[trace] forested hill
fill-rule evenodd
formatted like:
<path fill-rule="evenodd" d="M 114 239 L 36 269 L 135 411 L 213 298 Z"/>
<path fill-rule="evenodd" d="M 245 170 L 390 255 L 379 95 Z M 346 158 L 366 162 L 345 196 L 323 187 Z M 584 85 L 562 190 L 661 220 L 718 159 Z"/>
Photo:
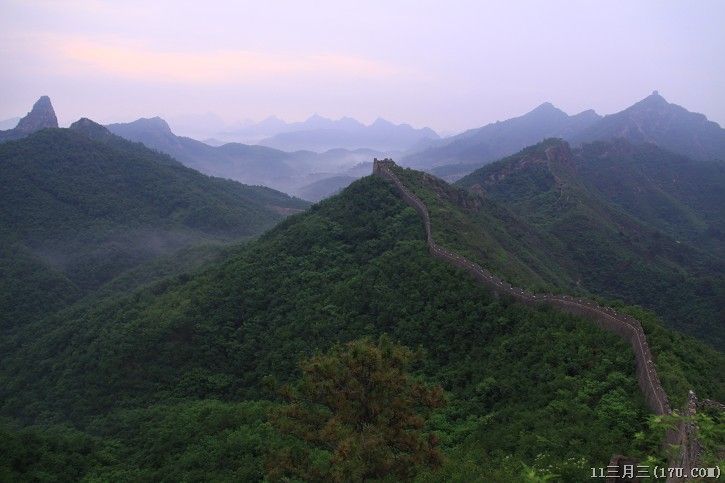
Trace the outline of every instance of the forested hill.
<path fill-rule="evenodd" d="M 547 242 L 546 253 L 536 257 L 541 266 L 546 266 L 549 279 L 565 284 L 566 290 L 580 289 L 603 296 L 617 298 L 655 310 L 673 327 L 694 335 L 718 347 L 723 347 L 722 300 L 725 295 L 723 238 L 725 225 L 725 165 L 717 162 L 695 161 L 650 145 L 634 145 L 624 141 L 591 143 L 573 151 L 564 141 L 550 140 L 480 169 L 458 181 L 457 185 L 484 199 L 503 204 L 522 222 L 539 233 Z M 475 239 L 453 241 L 475 246 Z M 525 255 L 537 253 L 538 242 Z M 449 215 L 441 215 L 444 224 Z M 482 217 L 474 212 L 471 219 Z"/>
<path fill-rule="evenodd" d="M 81 120 L 69 129 L 45 129 L 20 140 L 0 143 L 0 242 L 3 248 L 0 259 L 2 295 L 0 316 L 4 326 L 60 306 L 99 286 L 128 269 L 154 258 L 200 243 L 228 242 L 259 234 L 289 214 L 307 208 L 307 203 L 268 188 L 242 185 L 236 182 L 206 176 L 183 166 L 171 158 L 115 136 L 90 120 Z"/>
<path fill-rule="evenodd" d="M 386 334 L 399 343 L 420 350 L 420 359 L 412 368 L 417 379 L 444 386 L 447 403 L 425 422 L 424 430 L 445 455 L 441 468 L 418 469 L 420 481 L 518 481 L 531 474 L 542 477 L 554 474 L 564 481 L 583 481 L 594 466 L 606 466 L 612 454 L 660 458 L 660 439 L 651 436 L 647 423 L 648 412 L 636 385 L 633 356 L 626 343 L 583 320 L 545 308 L 529 308 L 492 295 L 463 272 L 429 256 L 420 219 L 381 178 L 367 177 L 304 213 L 287 218 L 269 232 L 200 272 L 174 277 L 132 293 L 84 303 L 24 326 L 0 342 L 0 416 L 7 418 L 1 441 L 10 461 L 19 462 L 6 472 L 13 477 L 41 472 L 56 479 L 137 480 L 177 479 L 260 480 L 274 464 L 273 453 L 283 447 L 324 473 L 332 462 L 330 449 L 278 432 L 268 419 L 281 400 L 274 388 L 300 376 L 296 361 L 341 342 Z M 679 404 L 690 387 L 703 397 L 723 398 L 722 355 L 690 339 L 665 330 L 649 320 L 648 335 L 660 376 L 674 404 Z M 425 197 L 436 197 L 435 186 Z"/>

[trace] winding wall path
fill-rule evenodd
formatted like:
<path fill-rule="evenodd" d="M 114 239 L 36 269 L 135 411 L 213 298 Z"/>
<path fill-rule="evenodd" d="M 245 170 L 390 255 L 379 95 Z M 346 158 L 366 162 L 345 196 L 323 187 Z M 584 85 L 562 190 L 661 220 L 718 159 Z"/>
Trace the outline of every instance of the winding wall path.
<path fill-rule="evenodd" d="M 477 264 L 436 244 L 433 238 L 429 213 L 426 206 L 420 199 L 404 186 L 400 179 L 390 170 L 396 164 L 389 160 L 374 160 L 373 173 L 388 179 L 393 183 L 403 200 L 416 210 L 423 220 L 428 248 L 432 255 L 466 271 L 477 280 L 492 289 L 497 293 L 512 297 L 518 301 L 530 306 L 551 305 L 562 311 L 587 318 L 605 330 L 615 333 L 630 343 L 635 356 L 637 377 L 639 386 L 650 409 L 658 415 L 670 414 L 671 410 L 667 396 L 660 383 L 646 337 L 640 323 L 632 317 L 589 301 L 564 295 L 536 294 L 520 288 L 514 287 Z"/>

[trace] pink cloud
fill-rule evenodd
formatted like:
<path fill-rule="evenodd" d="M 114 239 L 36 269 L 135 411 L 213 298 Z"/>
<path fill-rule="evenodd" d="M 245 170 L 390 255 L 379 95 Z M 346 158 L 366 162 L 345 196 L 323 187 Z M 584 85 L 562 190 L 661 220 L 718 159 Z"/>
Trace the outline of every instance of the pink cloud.
<path fill-rule="evenodd" d="M 299 55 L 259 52 L 244 50 L 219 50 L 207 52 L 164 51 L 151 49 L 143 45 L 117 42 L 97 41 L 84 38 L 61 38 L 52 43 L 64 61 L 74 64 L 72 70 L 77 73 L 79 65 L 98 73 L 134 80 L 204 84 L 237 83 L 275 77 L 308 75 L 312 77 L 329 76 L 382 79 L 400 75 L 401 71 L 393 66 L 372 60 L 353 56 L 326 53 Z"/>

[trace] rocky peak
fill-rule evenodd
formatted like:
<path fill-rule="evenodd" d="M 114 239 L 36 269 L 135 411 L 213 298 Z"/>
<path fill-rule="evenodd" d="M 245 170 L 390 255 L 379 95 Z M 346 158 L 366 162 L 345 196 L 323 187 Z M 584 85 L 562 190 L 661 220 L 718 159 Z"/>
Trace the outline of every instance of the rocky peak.
<path fill-rule="evenodd" d="M 56 116 L 49 97 L 47 96 L 41 96 L 36 102 L 29 113 L 19 121 L 18 126 L 14 129 L 18 134 L 27 135 L 46 128 L 57 128 L 58 124 Z"/>
<path fill-rule="evenodd" d="M 659 110 L 666 109 L 672 106 L 665 98 L 660 95 L 658 91 L 654 90 L 652 94 L 646 97 L 629 108 L 637 111 L 637 109 L 653 110 Z"/>

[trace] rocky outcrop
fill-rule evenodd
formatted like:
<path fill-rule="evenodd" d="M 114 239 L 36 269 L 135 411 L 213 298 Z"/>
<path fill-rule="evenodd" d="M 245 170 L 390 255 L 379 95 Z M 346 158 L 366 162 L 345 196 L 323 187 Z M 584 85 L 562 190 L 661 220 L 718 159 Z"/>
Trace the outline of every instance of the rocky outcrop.
<path fill-rule="evenodd" d="M 58 121 L 49 97 L 47 96 L 42 96 L 36 102 L 29 113 L 18 122 L 17 126 L 13 129 L 5 131 L 0 131 L 0 141 L 19 139 L 23 138 L 35 132 L 48 128 L 58 128 Z"/>

